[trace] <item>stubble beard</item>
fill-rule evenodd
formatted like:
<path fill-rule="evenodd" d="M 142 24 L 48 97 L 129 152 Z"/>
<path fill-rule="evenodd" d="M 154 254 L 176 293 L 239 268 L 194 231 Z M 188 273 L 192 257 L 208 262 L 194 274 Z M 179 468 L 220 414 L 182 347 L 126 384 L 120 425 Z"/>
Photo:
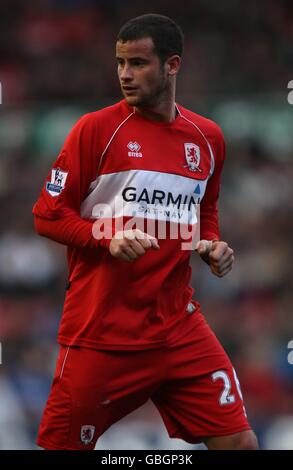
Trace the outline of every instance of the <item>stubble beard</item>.
<path fill-rule="evenodd" d="M 164 75 L 162 70 L 158 81 L 158 85 L 154 91 L 150 94 L 141 99 L 140 107 L 141 106 L 143 106 L 147 108 L 155 108 L 167 99 L 169 90 L 169 84 L 167 79 Z"/>
<path fill-rule="evenodd" d="M 168 99 L 170 89 L 170 85 L 167 78 L 164 75 L 163 69 L 161 69 L 160 74 L 158 78 L 158 85 L 151 93 L 143 95 L 139 97 L 133 97 L 133 98 L 125 96 L 126 101 L 130 106 L 141 107 L 149 109 L 153 108 L 159 105 L 163 102 Z"/>

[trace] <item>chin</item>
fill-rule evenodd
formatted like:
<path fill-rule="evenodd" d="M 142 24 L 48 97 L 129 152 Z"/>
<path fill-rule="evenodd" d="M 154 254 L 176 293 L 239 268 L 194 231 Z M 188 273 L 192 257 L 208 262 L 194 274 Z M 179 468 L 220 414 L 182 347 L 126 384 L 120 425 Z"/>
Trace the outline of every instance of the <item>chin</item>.
<path fill-rule="evenodd" d="M 140 100 L 137 97 L 133 96 L 134 97 L 130 96 L 124 96 L 125 99 L 128 105 L 132 106 L 136 106 L 140 104 Z"/>

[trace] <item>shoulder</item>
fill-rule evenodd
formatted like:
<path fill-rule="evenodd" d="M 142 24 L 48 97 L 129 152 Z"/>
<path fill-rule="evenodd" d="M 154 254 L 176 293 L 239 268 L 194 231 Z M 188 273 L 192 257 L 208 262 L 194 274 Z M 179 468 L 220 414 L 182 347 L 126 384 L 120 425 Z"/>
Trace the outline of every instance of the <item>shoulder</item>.
<path fill-rule="evenodd" d="M 85 137 L 85 139 L 91 139 L 99 145 L 103 146 L 115 133 L 120 127 L 133 113 L 132 109 L 128 107 L 124 101 L 121 101 L 112 105 L 93 112 L 82 115 L 75 125 L 73 131 Z"/>
<path fill-rule="evenodd" d="M 128 107 L 125 101 L 121 101 L 111 106 L 106 107 L 99 110 L 82 115 L 75 124 L 66 140 L 73 140 L 74 142 L 79 141 L 83 145 L 91 146 L 95 154 L 101 154 L 118 130 L 133 114 L 132 108 Z"/>
<path fill-rule="evenodd" d="M 80 123 L 87 126 L 93 124 L 97 125 L 101 128 L 102 127 L 108 127 L 112 125 L 110 124 L 115 124 L 121 122 L 129 116 L 133 114 L 131 109 L 126 105 L 124 101 L 119 102 L 114 104 L 110 106 L 83 115 L 79 120 Z"/>
<path fill-rule="evenodd" d="M 220 142 L 224 141 L 224 136 L 222 130 L 218 124 L 212 120 L 205 117 L 183 107 L 178 104 L 178 108 L 182 117 L 189 121 L 193 124 L 198 127 L 208 140 L 211 140 Z"/>

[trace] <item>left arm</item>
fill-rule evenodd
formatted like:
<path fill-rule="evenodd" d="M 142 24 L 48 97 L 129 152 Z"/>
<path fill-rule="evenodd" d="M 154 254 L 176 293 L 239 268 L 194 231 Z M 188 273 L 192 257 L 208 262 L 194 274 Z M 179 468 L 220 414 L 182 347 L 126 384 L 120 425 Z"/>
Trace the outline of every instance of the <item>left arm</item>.
<path fill-rule="evenodd" d="M 212 273 L 221 278 L 231 270 L 234 260 L 234 253 L 227 243 L 220 240 L 220 236 L 218 214 L 218 200 L 219 196 L 221 175 L 225 158 L 225 142 L 221 131 L 217 125 L 216 129 L 215 142 L 213 146 L 215 159 L 215 169 L 207 184 L 206 192 L 203 198 L 200 209 L 200 236 L 201 240 L 197 245 L 196 250 L 205 262 L 210 266 Z"/>

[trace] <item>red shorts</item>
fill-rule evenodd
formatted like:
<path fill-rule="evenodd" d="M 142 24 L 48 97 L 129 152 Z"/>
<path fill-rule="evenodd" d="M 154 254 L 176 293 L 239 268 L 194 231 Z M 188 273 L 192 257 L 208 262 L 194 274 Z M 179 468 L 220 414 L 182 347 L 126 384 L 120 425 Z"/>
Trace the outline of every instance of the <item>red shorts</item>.
<path fill-rule="evenodd" d="M 194 328 L 179 340 L 159 349 L 136 351 L 101 351 L 77 347 L 61 347 L 51 392 L 43 416 L 37 441 L 38 445 L 46 449 L 88 450 L 93 449 L 98 438 L 113 424 L 146 402 L 150 398 L 160 412 L 170 437 L 180 438 L 191 443 L 201 442 L 207 437 L 228 435 L 250 429 L 246 417 L 241 395 L 240 385 L 229 359 L 200 312 L 194 312 Z"/>

